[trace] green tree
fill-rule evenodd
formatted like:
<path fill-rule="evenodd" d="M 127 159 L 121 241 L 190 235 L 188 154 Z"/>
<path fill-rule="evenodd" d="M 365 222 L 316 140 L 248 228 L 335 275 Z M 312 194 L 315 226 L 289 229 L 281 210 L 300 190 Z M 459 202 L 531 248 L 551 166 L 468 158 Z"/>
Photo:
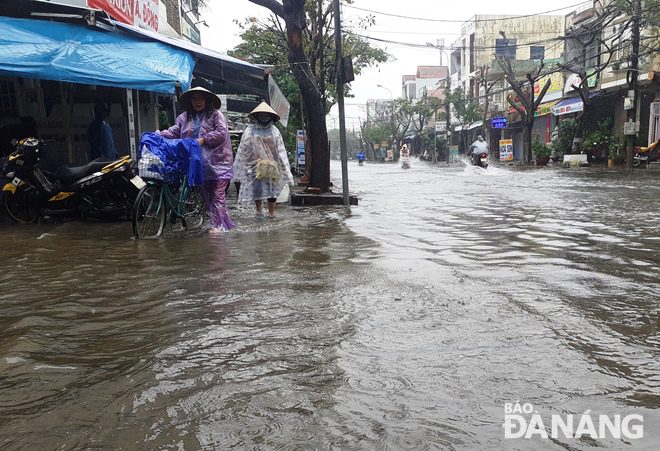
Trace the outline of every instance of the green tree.
<path fill-rule="evenodd" d="M 474 101 L 471 97 L 467 97 L 464 90 L 462 88 L 458 88 L 450 93 L 446 90 L 445 94 L 449 101 L 449 103 L 453 105 L 455 116 L 462 128 L 460 135 L 460 147 L 465 153 L 468 146 L 466 142 L 466 128 L 471 124 L 480 120 L 481 116 L 481 112 L 478 103 Z"/>
<path fill-rule="evenodd" d="M 418 142 L 423 146 L 430 144 L 429 136 L 424 136 L 424 129 L 430 119 L 438 109 L 442 107 L 442 101 L 436 97 L 423 96 L 415 102 L 409 101 L 402 105 L 402 113 L 408 116 L 413 129 L 419 138 Z M 433 152 L 432 155 L 434 162 L 436 157 L 436 152 Z"/>
<path fill-rule="evenodd" d="M 390 141 L 391 133 L 390 127 L 386 124 L 380 124 L 378 125 L 374 125 L 362 127 L 361 131 L 362 139 L 366 145 L 367 155 L 371 155 L 371 159 L 378 160 L 384 159 L 385 155 L 381 155 L 380 150 L 374 152 L 374 144 L 379 150 L 380 143 L 384 141 Z"/>
<path fill-rule="evenodd" d="M 311 186 L 317 186 L 324 192 L 328 191 L 330 184 L 328 134 L 324 117 L 336 100 L 336 66 L 334 41 L 332 32 L 334 20 L 332 2 L 325 0 L 269 0 L 248 0 L 270 10 L 273 14 L 264 23 L 249 18 L 243 24 L 243 42 L 232 51 L 230 55 L 258 64 L 272 64 L 274 77 L 280 84 L 288 76 L 295 80 L 299 90 L 297 103 L 300 107 L 291 111 L 298 114 L 306 132 L 309 151 L 306 156 Z M 353 70 L 357 75 L 366 67 L 387 61 L 388 54 L 381 49 L 373 48 L 363 38 L 347 33 L 341 38 L 344 54 L 353 55 Z M 374 23 L 372 17 L 358 24 L 365 28 Z M 290 103 L 294 105 L 295 99 L 289 98 Z"/>

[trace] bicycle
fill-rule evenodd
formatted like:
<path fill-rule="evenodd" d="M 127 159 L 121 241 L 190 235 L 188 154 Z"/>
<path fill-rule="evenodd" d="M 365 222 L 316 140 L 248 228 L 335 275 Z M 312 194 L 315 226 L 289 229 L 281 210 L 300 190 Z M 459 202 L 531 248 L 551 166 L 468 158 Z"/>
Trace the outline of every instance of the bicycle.
<path fill-rule="evenodd" d="M 135 238 L 156 238 L 162 235 L 165 229 L 168 217 L 172 227 L 177 219 L 181 219 L 182 226 L 187 229 L 199 227 L 203 224 L 207 211 L 206 204 L 204 200 L 201 187 L 197 186 L 189 187 L 187 181 L 187 175 L 175 186 L 162 180 L 150 179 L 144 180 L 147 184 L 139 192 L 134 203 L 132 216 L 133 234 Z"/>

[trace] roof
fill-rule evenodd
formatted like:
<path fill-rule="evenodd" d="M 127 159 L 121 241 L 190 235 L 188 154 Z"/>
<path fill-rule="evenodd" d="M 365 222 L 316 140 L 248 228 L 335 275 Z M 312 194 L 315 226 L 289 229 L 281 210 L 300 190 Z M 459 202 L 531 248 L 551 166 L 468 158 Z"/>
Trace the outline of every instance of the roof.
<path fill-rule="evenodd" d="M 448 68 L 445 66 L 418 66 L 417 71 L 416 78 L 420 79 L 423 78 L 438 78 L 443 79 L 447 77 L 448 73 Z"/>
<path fill-rule="evenodd" d="M 402 79 L 404 83 L 407 81 L 412 81 L 416 79 L 416 76 L 414 75 L 404 75 L 403 74 Z"/>

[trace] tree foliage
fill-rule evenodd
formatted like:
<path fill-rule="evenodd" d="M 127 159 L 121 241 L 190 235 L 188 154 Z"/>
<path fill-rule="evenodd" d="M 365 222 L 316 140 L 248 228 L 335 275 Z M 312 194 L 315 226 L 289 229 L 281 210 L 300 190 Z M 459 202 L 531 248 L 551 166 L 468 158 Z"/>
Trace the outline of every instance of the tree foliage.
<path fill-rule="evenodd" d="M 305 8 L 309 25 L 303 34 L 305 52 L 308 56 L 311 70 L 320 89 L 326 112 L 337 102 L 335 85 L 336 79 L 336 59 L 333 26 L 332 1 L 316 0 L 306 2 Z M 247 18 L 242 21 L 235 21 L 242 30 L 241 35 L 243 42 L 227 53 L 229 55 L 252 63 L 272 66 L 271 73 L 279 84 L 287 84 L 294 79 L 289 68 L 286 27 L 281 18 L 271 14 L 266 20 L 260 21 L 254 18 Z M 344 55 L 351 55 L 354 72 L 357 77 L 366 68 L 386 62 L 390 56 L 387 52 L 379 48 L 371 46 L 367 40 L 349 32 L 343 34 L 342 47 Z M 373 18 L 366 18 L 356 26 L 364 28 L 374 24 Z M 345 85 L 345 97 L 351 97 L 349 85 Z M 289 98 L 290 93 L 283 91 L 291 104 L 297 99 Z M 292 112 L 298 115 L 299 111 Z"/>
<path fill-rule="evenodd" d="M 270 10 L 272 14 L 263 24 L 249 18 L 245 28 L 246 46 L 237 48 L 232 54 L 257 64 L 264 64 L 264 56 L 274 62 L 277 69 L 283 63 L 288 65 L 288 70 L 295 80 L 300 90 L 300 103 L 303 107 L 301 115 L 307 137 L 306 166 L 311 187 L 318 187 L 322 193 L 330 190 L 330 153 L 325 117 L 336 96 L 334 87 L 336 82 L 335 69 L 336 65 L 334 40 L 329 32 L 334 20 L 332 2 L 321 0 L 248 0 Z M 371 47 L 360 38 L 343 36 L 343 55 L 350 55 L 353 51 L 357 57 L 352 61 L 357 74 L 366 65 L 387 61 L 387 54 L 379 49 L 374 49 L 372 55 L 368 56 Z M 268 48 L 266 55 L 262 48 Z"/>

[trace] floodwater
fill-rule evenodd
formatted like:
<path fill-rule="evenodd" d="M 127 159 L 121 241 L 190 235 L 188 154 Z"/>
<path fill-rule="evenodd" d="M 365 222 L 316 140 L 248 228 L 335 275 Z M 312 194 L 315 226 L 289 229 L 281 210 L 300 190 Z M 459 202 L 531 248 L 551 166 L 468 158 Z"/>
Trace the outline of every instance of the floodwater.
<path fill-rule="evenodd" d="M 253 210 L 229 203 L 238 230 L 215 237 L 199 231 L 174 231 L 157 240 L 131 240 L 130 224 L 81 222 L 23 226 L 1 225 L 0 287 L 0 449 L 352 450 L 657 449 L 660 439 L 660 172 L 636 171 L 632 177 L 620 171 L 586 168 L 517 169 L 504 167 L 482 169 L 414 161 L 408 171 L 395 164 L 349 164 L 351 191 L 361 199 L 358 207 L 297 208 L 279 205 L 276 220 L 254 218 Z M 540 419 L 543 427 L 510 429 L 521 438 L 507 438 L 505 423 L 517 406 L 526 425 Z M 579 439 L 550 428 L 554 417 L 575 419 L 569 434 L 583 427 Z M 340 164 L 332 162 L 333 180 L 341 188 Z M 618 419 L 620 428 L 599 430 L 601 424 Z"/>

